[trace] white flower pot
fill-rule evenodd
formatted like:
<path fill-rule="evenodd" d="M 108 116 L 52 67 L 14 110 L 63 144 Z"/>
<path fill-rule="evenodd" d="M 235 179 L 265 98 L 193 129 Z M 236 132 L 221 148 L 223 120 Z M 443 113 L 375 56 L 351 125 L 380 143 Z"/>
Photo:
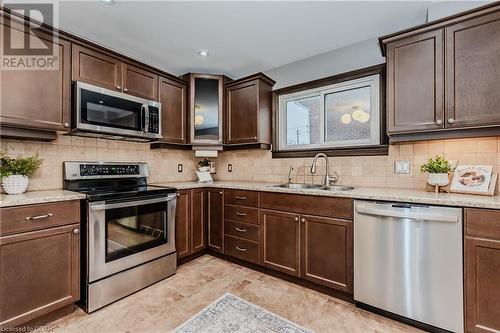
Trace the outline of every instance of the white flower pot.
<path fill-rule="evenodd" d="M 29 184 L 29 179 L 27 176 L 19 175 L 13 175 L 5 177 L 2 180 L 2 184 L 4 191 L 8 194 L 20 194 L 25 193 Z"/>
<path fill-rule="evenodd" d="M 202 172 L 208 172 L 210 167 L 209 166 L 205 166 L 203 167 L 199 167 L 199 171 Z"/>
<path fill-rule="evenodd" d="M 429 173 L 427 176 L 427 183 L 434 186 L 444 186 L 448 185 L 449 181 L 449 178 L 448 173 Z"/>

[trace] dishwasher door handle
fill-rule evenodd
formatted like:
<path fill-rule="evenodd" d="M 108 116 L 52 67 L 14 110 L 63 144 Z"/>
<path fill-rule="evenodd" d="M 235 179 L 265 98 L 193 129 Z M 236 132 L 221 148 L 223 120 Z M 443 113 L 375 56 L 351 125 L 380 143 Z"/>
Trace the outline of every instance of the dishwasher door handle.
<path fill-rule="evenodd" d="M 366 214 L 385 217 L 390 217 L 410 219 L 418 220 L 435 221 L 440 222 L 459 223 L 459 217 L 455 215 L 450 215 L 419 213 L 405 212 L 394 210 L 379 209 L 366 207 L 357 207 L 356 210 L 357 213 Z"/>

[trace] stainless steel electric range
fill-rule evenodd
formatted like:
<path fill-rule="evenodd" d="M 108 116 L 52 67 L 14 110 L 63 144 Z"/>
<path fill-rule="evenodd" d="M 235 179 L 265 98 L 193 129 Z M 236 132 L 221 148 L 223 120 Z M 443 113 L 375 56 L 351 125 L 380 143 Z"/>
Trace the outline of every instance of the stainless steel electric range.
<path fill-rule="evenodd" d="M 81 268 L 82 272 L 81 305 L 86 312 L 91 312 L 171 275 L 176 273 L 175 225 L 176 189 L 147 185 L 148 168 L 146 163 L 77 162 L 64 162 L 64 189 L 87 194 L 86 204 L 82 204 L 82 246 L 82 259 Z"/>

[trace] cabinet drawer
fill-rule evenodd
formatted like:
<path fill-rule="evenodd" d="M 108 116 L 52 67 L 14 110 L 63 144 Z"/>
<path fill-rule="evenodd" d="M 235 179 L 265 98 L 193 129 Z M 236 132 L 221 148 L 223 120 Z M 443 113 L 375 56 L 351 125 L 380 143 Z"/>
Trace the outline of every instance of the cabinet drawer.
<path fill-rule="evenodd" d="M 254 242 L 229 236 L 225 236 L 225 254 L 245 260 L 259 265 L 259 243 Z"/>
<path fill-rule="evenodd" d="M 259 207 L 259 192 L 242 190 L 225 190 L 225 201 L 227 204 L 240 205 L 254 207 Z"/>
<path fill-rule="evenodd" d="M 226 219 L 242 222 L 255 224 L 259 224 L 259 216 L 257 208 L 252 208 L 243 206 L 229 205 L 225 205 L 225 213 L 224 215 Z"/>
<path fill-rule="evenodd" d="M 260 241 L 260 230 L 259 226 L 250 224 L 232 221 L 226 220 L 225 225 L 225 235 L 243 238 L 247 240 L 256 241 L 256 242 Z"/>
<path fill-rule="evenodd" d="M 471 236 L 482 237 L 487 238 L 500 239 L 500 210 L 474 209 L 466 209 L 465 211 L 466 235 Z"/>
<path fill-rule="evenodd" d="M 0 234 L 4 235 L 42 229 L 57 226 L 69 224 L 80 223 L 80 202 L 77 200 L 69 201 L 14 207 L 8 207 L 0 209 L 0 219 L 1 223 Z"/>
<path fill-rule="evenodd" d="M 337 198 L 316 196 L 279 193 L 261 192 L 261 208 L 297 213 L 345 219 L 353 219 L 353 200 L 348 198 Z"/>

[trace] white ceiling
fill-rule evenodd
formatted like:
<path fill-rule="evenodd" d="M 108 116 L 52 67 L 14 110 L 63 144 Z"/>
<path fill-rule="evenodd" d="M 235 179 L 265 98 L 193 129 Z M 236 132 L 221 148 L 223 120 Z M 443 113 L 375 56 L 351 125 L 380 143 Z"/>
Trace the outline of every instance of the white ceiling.
<path fill-rule="evenodd" d="M 206 2 L 129 1 L 117 0 L 115 5 L 107 5 L 99 1 L 61 1 L 59 8 L 60 27 L 176 75 L 192 72 L 221 73 L 236 78 L 256 72 L 263 71 L 360 41 L 377 37 L 425 22 L 426 9 L 433 1 L 402 1 L 398 2 L 380 1 L 358 2 L 351 1 L 333 2 Z M 201 49 L 207 49 L 211 54 L 204 59 L 196 53 Z"/>

